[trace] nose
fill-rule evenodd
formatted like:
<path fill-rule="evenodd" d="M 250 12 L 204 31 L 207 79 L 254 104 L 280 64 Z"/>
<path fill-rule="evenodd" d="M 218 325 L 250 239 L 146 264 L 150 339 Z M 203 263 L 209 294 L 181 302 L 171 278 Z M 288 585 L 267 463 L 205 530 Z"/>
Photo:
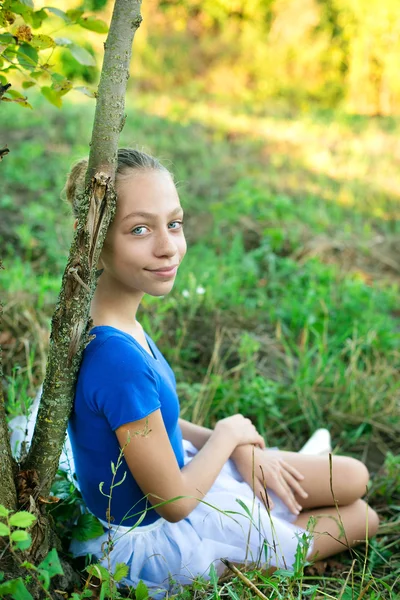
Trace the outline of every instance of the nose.
<path fill-rule="evenodd" d="M 158 257 L 172 257 L 176 254 L 178 250 L 176 242 L 173 237 L 174 234 L 167 230 L 163 230 L 158 234 L 154 250 L 154 254 Z"/>

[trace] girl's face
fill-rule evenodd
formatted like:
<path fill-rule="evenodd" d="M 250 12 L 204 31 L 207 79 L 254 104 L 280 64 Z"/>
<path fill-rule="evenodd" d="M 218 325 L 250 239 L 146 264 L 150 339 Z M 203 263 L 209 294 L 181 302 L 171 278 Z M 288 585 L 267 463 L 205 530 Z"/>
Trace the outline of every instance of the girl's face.
<path fill-rule="evenodd" d="M 132 171 L 132 175 L 117 183 L 118 203 L 115 217 L 107 233 L 100 259 L 100 267 L 104 269 L 101 278 L 114 288 L 118 287 L 125 292 L 141 292 L 156 296 L 165 295 L 172 289 L 178 267 L 186 252 L 186 243 L 183 231 L 183 212 L 175 185 L 170 175 L 164 171 L 149 170 L 145 171 Z"/>

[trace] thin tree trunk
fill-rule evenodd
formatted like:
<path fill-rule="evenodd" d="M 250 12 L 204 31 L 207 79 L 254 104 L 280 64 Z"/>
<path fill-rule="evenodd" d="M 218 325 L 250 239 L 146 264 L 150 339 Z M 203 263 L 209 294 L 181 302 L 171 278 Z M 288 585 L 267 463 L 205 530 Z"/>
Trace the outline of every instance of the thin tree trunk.
<path fill-rule="evenodd" d="M 116 198 L 114 187 L 114 175 L 119 135 L 123 125 L 125 96 L 133 38 L 141 21 L 140 10 L 141 0 L 116 0 L 108 37 L 105 45 L 106 49 L 98 93 L 97 105 L 90 152 L 88 186 L 81 198 L 79 221 L 62 281 L 62 286 L 52 321 L 49 352 L 42 396 L 35 429 L 30 451 L 22 467 L 24 471 L 37 472 L 40 487 L 30 495 L 36 497 L 47 496 L 57 469 L 73 399 L 77 375 L 84 348 L 90 342 L 89 331 L 91 327 L 90 306 L 99 274 L 95 270 L 109 224 L 115 214 Z"/>
<path fill-rule="evenodd" d="M 105 53 L 98 93 L 87 176 L 87 184 L 96 172 L 102 171 L 108 174 L 113 181 L 116 163 L 116 154 L 119 137 L 125 122 L 125 96 L 134 35 L 141 23 L 142 19 L 140 12 L 141 0 L 117 0 L 115 5 L 110 28 L 110 33 L 105 44 Z"/>
<path fill-rule="evenodd" d="M 2 367 L 2 354 L 0 345 L 0 483 L 0 504 L 11 510 L 15 510 L 17 505 L 16 489 L 14 482 L 14 477 L 17 466 L 11 454 L 5 411 L 3 390 L 2 385 L 2 378 L 3 374 Z M 2 313 L 2 309 L 0 304 L 0 317 Z M 0 269 L 2 268 L 0 262 Z"/>

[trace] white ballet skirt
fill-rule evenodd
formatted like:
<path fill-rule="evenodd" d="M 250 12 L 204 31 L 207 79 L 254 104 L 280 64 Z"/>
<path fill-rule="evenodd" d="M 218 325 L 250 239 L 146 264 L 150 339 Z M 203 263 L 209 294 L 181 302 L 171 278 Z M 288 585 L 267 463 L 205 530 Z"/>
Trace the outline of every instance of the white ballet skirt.
<path fill-rule="evenodd" d="M 74 556 L 82 556 L 89 553 L 97 557 L 102 565 L 114 572 L 117 563 L 125 563 L 129 568 L 128 576 L 120 583 L 135 587 L 141 579 L 149 589 L 150 597 L 157 599 L 164 598 L 167 592 L 176 593 L 180 585 L 189 585 L 199 575 L 208 580 L 211 564 L 220 575 L 225 568 L 220 559 L 225 558 L 234 563 L 256 564 L 263 567 L 275 566 L 291 570 L 294 561 L 299 537 L 306 531 L 293 523 L 296 517 L 272 491 L 268 492 L 275 505 L 270 513 L 254 495 L 249 485 L 242 480 L 232 461 L 228 459 L 211 489 L 187 518 L 176 523 L 171 523 L 162 518 L 150 525 L 133 527 L 109 525 L 100 519 L 105 528 L 105 533 L 97 538 L 82 542 L 73 539 L 70 549 Z M 21 431 L 26 431 L 27 417 L 17 417 L 10 422 L 14 450 L 21 438 Z M 59 467 L 67 471 L 71 480 L 74 469 L 71 448 L 67 437 Z M 198 450 L 188 441 L 184 439 L 185 465 L 194 457 Z M 28 439 L 31 440 L 40 391 L 28 421 Z M 312 550 L 312 539 L 309 538 L 309 555 Z M 108 552 L 108 543 L 112 541 L 111 551 Z"/>

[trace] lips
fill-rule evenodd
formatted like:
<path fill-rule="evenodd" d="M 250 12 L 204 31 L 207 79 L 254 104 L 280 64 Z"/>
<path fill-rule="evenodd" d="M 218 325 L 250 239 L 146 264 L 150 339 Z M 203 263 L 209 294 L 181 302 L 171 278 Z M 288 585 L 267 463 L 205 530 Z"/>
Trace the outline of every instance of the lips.
<path fill-rule="evenodd" d="M 160 278 L 167 278 L 174 277 L 177 271 L 178 265 L 172 265 L 174 266 L 159 268 L 161 269 L 153 270 L 147 269 L 149 272 L 156 276 Z"/>
<path fill-rule="evenodd" d="M 175 264 L 170 266 L 156 269 L 151 269 L 153 270 L 147 269 L 150 270 L 152 272 L 161 272 L 159 273 L 165 272 L 167 273 L 172 271 L 179 265 Z"/>

